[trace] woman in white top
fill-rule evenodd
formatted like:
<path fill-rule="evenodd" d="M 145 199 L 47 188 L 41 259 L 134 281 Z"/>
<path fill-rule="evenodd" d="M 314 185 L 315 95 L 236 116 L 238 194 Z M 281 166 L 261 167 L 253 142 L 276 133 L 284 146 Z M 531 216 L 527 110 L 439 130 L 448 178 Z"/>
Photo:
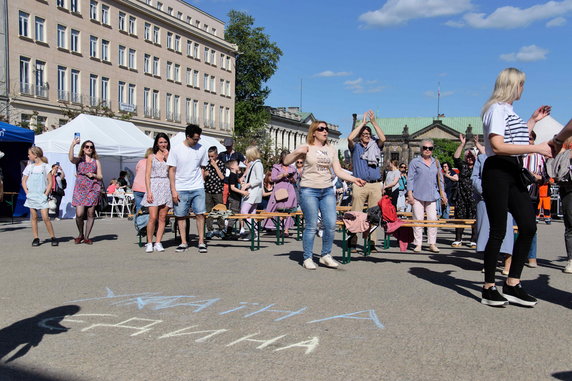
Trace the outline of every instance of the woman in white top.
<path fill-rule="evenodd" d="M 263 165 L 260 159 L 261 155 L 259 148 L 256 146 L 249 146 L 246 150 L 245 155 L 248 162 L 248 168 L 243 178 L 245 183 L 241 185 L 241 189 L 246 191 L 249 193 L 243 197 L 240 212 L 242 214 L 252 214 L 256 213 L 257 206 L 262 200 L 264 173 Z M 247 234 L 242 234 L 241 239 L 246 240 L 250 239 Z M 249 223 L 253 223 L 251 219 Z"/>
<path fill-rule="evenodd" d="M 30 208 L 32 230 L 34 238 L 31 246 L 39 246 L 40 242 L 38 232 L 38 209 L 41 212 L 42 218 L 51 237 L 51 245 L 56 246 L 58 245 L 52 224 L 48 215 L 48 196 L 52 188 L 52 177 L 50 173 L 50 169 L 40 147 L 34 146 L 28 150 L 28 157 L 31 162 L 25 169 L 23 173 L 22 186 L 26 194 L 26 199 L 24 206 Z"/>
<path fill-rule="evenodd" d="M 303 242 L 304 256 L 303 267 L 310 270 L 315 270 L 316 266 L 313 261 L 313 243 L 317 230 L 318 212 L 321 213 L 323 226 L 322 247 L 320 263 L 331 268 L 338 268 L 338 263 L 331 257 L 331 251 L 334 238 L 336 219 L 336 200 L 335 191 L 332 183 L 333 173 L 341 179 L 363 186 L 367 183 L 363 180 L 355 177 L 344 171 L 340 165 L 336 149 L 328 143 L 328 135 L 329 129 L 325 121 L 315 121 L 310 126 L 307 139 L 307 144 L 301 146 L 285 157 L 284 164 L 289 165 L 293 163 L 299 158 L 305 161 L 300 183 L 300 203 L 305 220 L 305 229 L 303 233 Z"/>
<path fill-rule="evenodd" d="M 506 68 L 497 77 L 493 93 L 484 106 L 482 113 L 485 147 L 488 157 L 484 165 L 482 177 L 483 196 L 490 222 L 490 232 L 484 255 L 485 279 L 481 302 L 493 306 L 505 306 L 509 302 L 531 307 L 537 303 L 536 299 L 526 293 L 520 283 L 520 276 L 530 248 L 531 242 L 536 231 L 535 216 L 525 184 L 521 179 L 522 156 L 531 153 L 539 153 L 546 156 L 551 156 L 551 149 L 548 143 L 529 145 L 529 134 L 537 122 L 550 114 L 550 106 L 542 106 L 534 112 L 528 122 L 524 122 L 513 110 L 513 102 L 520 99 L 525 81 L 525 74 L 514 68 Z M 514 244 L 512 262 L 508 276 L 503 286 L 503 296 L 495 288 L 495 275 L 497 259 L 506 230 L 507 211 L 512 214 L 519 230 L 518 237 Z"/>
<path fill-rule="evenodd" d="M 399 195 L 399 184 L 400 172 L 398 166 L 398 160 L 390 160 L 388 164 L 388 171 L 386 175 L 384 186 L 385 194 L 390 195 L 392 204 L 397 208 L 397 203 Z"/>

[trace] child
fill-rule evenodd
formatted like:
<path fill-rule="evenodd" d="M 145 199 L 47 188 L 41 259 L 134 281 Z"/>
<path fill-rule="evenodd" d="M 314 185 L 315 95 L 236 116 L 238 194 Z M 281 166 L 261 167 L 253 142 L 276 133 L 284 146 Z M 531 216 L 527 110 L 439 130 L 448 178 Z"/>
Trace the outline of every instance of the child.
<path fill-rule="evenodd" d="M 239 165 L 237 160 L 230 160 L 225 164 L 230 171 L 228 179 L 229 189 L 229 199 L 228 197 L 229 209 L 234 213 L 240 213 L 240 203 L 243 196 L 248 197 L 249 193 L 248 191 L 242 190 L 240 189 L 239 176 Z M 227 235 L 232 235 L 232 231 L 236 220 L 231 220 L 227 228 Z"/>
<path fill-rule="evenodd" d="M 32 246 L 36 247 L 40 245 L 40 241 L 38 235 L 38 216 L 37 209 L 41 211 L 42 218 L 51 237 L 51 246 L 58 246 L 58 242 L 55 236 L 52 224 L 48 215 L 48 196 L 52 188 L 52 177 L 50 173 L 51 170 L 47 164 L 47 159 L 43 156 L 43 152 L 40 147 L 34 146 L 28 150 L 28 157 L 31 162 L 23 171 L 22 186 L 26 194 L 26 199 L 24 206 L 30 208 L 32 229 L 34 237 Z"/>
<path fill-rule="evenodd" d="M 113 178 L 110 182 L 109 185 L 106 190 L 107 194 L 114 194 L 118 188 L 118 186 L 117 179 Z"/>

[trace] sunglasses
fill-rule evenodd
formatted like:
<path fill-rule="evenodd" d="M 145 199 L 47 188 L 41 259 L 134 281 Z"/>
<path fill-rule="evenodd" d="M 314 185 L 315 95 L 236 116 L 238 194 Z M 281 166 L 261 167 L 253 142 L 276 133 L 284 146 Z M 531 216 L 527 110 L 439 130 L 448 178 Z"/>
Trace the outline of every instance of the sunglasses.
<path fill-rule="evenodd" d="M 400 166 L 399 168 L 401 169 L 405 169 L 408 167 L 404 166 Z"/>
<path fill-rule="evenodd" d="M 434 147 L 432 146 L 423 146 L 422 149 L 425 150 L 433 151 Z"/>
<path fill-rule="evenodd" d="M 303 164 L 303 161 L 297 161 L 296 164 Z"/>
<path fill-rule="evenodd" d="M 84 149 L 92 149 L 95 147 L 92 145 L 88 145 L 84 146 Z"/>
<path fill-rule="evenodd" d="M 321 126 L 317 128 L 316 131 L 322 132 L 324 131 L 329 132 L 329 129 L 330 128 Z"/>

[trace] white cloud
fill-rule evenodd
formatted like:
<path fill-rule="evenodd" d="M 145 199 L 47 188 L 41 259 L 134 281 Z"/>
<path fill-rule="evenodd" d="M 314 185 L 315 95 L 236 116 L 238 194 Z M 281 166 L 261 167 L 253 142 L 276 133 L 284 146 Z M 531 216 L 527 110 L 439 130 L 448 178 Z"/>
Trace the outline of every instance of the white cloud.
<path fill-rule="evenodd" d="M 385 86 L 370 86 L 378 83 L 378 80 L 370 80 L 364 81 L 361 77 L 354 80 L 348 80 L 344 82 L 346 89 L 350 91 L 355 94 L 376 93 L 384 90 Z"/>
<path fill-rule="evenodd" d="M 432 90 L 429 90 L 424 92 L 424 96 L 431 98 L 437 99 L 438 97 L 438 93 Z M 444 91 L 440 93 L 440 97 L 442 98 L 451 96 L 455 93 L 452 91 Z"/>
<path fill-rule="evenodd" d="M 405 24 L 410 20 L 422 18 L 428 18 L 450 16 L 462 13 L 468 11 L 473 8 L 470 0 L 457 0 L 453 1 L 447 0 L 388 0 L 380 9 L 373 11 L 366 12 L 359 16 L 359 20 L 369 27 L 388 27 L 397 26 Z"/>
<path fill-rule="evenodd" d="M 531 45 L 522 47 L 518 52 L 514 53 L 509 53 L 500 55 L 501 60 L 508 61 L 531 62 L 540 60 L 544 60 L 549 51 L 545 49 L 539 47 L 535 45 Z"/>
<path fill-rule="evenodd" d="M 565 25 L 567 21 L 564 17 L 557 17 L 551 20 L 546 23 L 546 27 L 557 27 Z"/>
<path fill-rule="evenodd" d="M 471 27 L 481 29 L 512 29 L 525 27 L 537 21 L 559 17 L 566 13 L 572 11 L 572 0 L 565 0 L 560 2 L 554 1 L 549 1 L 543 4 L 536 5 L 523 9 L 511 6 L 506 6 L 498 8 L 492 13 L 488 15 L 484 13 L 468 13 L 463 16 L 464 23 Z M 449 26 L 457 26 L 454 21 L 449 24 Z M 558 20 L 557 23 L 562 21 Z"/>
<path fill-rule="evenodd" d="M 351 72 L 335 72 L 330 70 L 326 70 L 326 71 L 321 72 L 314 75 L 314 77 L 339 77 L 348 76 L 352 74 Z"/>

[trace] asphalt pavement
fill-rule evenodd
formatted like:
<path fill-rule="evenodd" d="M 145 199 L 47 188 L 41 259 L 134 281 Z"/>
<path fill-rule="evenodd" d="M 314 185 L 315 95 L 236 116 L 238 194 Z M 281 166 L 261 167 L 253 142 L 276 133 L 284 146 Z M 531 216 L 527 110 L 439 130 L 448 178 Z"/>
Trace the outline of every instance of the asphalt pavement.
<path fill-rule="evenodd" d="M 75 245 L 72 238 L 77 235 L 74 220 L 54 221 L 54 227 L 62 243 L 54 248 L 46 241 L 39 247 L 31 247 L 32 235 L 29 221 L 0 223 L 0 380 L 79 381 L 104 380 L 500 380 L 572 380 L 572 275 L 561 272 L 566 262 L 562 223 L 539 224 L 538 268 L 524 268 L 522 283 L 527 291 L 539 299 L 537 307 L 492 308 L 480 304 L 482 258 L 472 249 L 451 249 L 452 232 L 439 232 L 438 243 L 441 253 L 400 252 L 394 240 L 391 248 L 367 257 L 354 253 L 352 262 L 333 270 L 320 266 L 315 272 L 301 268 L 302 243 L 288 237 L 284 246 L 275 245 L 273 235 L 262 235 L 262 250 L 251 252 L 247 241 L 210 240 L 207 254 L 199 254 L 193 237 L 189 251 L 177 254 L 173 232 L 166 232 L 164 253 L 146 253 L 138 246 L 132 221 L 106 218 L 95 221 L 92 245 Z M 333 256 L 341 259 L 341 233 L 337 233 Z M 47 239 L 45 226 L 40 224 L 41 238 Z M 319 253 L 320 239 L 316 239 L 315 253 Z M 498 271 L 498 285 L 505 278 Z M 197 230 L 192 222 L 191 233 Z"/>

